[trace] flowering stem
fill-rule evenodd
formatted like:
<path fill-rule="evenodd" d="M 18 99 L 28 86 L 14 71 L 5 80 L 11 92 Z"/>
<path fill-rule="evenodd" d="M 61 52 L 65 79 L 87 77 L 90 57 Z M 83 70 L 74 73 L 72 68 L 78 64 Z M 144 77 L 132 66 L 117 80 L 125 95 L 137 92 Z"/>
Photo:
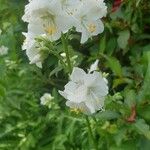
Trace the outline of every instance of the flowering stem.
<path fill-rule="evenodd" d="M 90 123 L 88 116 L 86 116 L 86 120 L 88 128 L 89 134 L 93 142 L 93 143 L 95 150 L 98 150 L 97 144 L 96 144 L 94 136 L 92 132 L 91 126 Z"/>
<path fill-rule="evenodd" d="M 67 67 L 62 58 L 60 55 L 53 51 L 49 51 L 51 50 L 48 51 L 52 53 L 50 54 L 52 54 L 58 58 L 65 68 L 66 67 Z"/>
<path fill-rule="evenodd" d="M 62 32 L 61 38 L 64 50 L 66 54 L 67 61 L 69 73 L 71 73 L 72 69 L 72 66 L 69 55 L 68 42 L 68 38 L 64 36 L 64 35 Z"/>
<path fill-rule="evenodd" d="M 46 47 L 40 50 L 46 50 L 53 55 L 57 57 L 65 68 L 67 67 L 62 58 L 56 51 L 55 53 L 56 49 L 55 51 L 54 47 L 52 51 L 50 47 L 48 48 Z"/>
<path fill-rule="evenodd" d="M 56 50 L 51 42 L 49 42 L 47 47 L 42 48 L 44 49 L 41 48 L 42 51 L 46 50 L 53 55 L 58 58 L 64 67 L 66 68 L 67 66 L 64 62 L 61 56 L 56 52 L 58 50 Z M 46 39 L 45 42 L 47 42 Z M 50 45 L 50 46 L 49 47 L 49 45 Z"/>

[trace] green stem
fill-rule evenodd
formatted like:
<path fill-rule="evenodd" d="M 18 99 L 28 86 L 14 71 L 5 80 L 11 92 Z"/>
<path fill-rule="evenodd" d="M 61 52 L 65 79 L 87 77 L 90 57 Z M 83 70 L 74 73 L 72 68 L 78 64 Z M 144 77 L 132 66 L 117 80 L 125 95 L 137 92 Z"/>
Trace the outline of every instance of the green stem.
<path fill-rule="evenodd" d="M 58 58 L 63 65 L 65 68 L 66 66 L 66 65 L 63 60 L 61 56 L 55 52 L 54 51 L 50 51 L 49 49 L 50 54 L 51 53 Z"/>
<path fill-rule="evenodd" d="M 73 72 L 72 71 L 72 66 L 69 55 L 68 42 L 67 36 L 66 38 L 62 32 L 61 38 L 64 50 L 66 54 L 67 61 L 69 73 Z"/>
<path fill-rule="evenodd" d="M 94 135 L 93 135 L 90 123 L 88 116 L 86 116 L 86 120 L 88 128 L 89 134 L 93 142 L 93 143 L 95 150 L 98 150 L 97 144 L 95 140 Z"/>
<path fill-rule="evenodd" d="M 45 47 L 42 49 L 40 50 L 46 50 L 50 53 L 57 57 L 65 68 L 67 67 L 63 60 L 61 56 L 56 52 L 58 50 L 55 50 L 55 48 L 51 46 L 51 47 L 47 47 L 49 48 Z M 51 49 L 52 48 L 52 51 Z"/>

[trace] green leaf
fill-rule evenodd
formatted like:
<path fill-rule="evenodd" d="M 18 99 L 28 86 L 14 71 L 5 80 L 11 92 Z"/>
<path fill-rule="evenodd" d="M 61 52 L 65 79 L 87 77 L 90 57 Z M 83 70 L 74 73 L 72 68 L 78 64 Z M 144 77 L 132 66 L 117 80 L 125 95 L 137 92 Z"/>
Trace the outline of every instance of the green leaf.
<path fill-rule="evenodd" d="M 119 113 L 115 112 L 116 111 L 111 111 L 107 110 L 107 111 L 97 113 L 95 116 L 97 118 L 101 120 L 110 120 L 115 119 L 120 117 Z"/>
<path fill-rule="evenodd" d="M 60 135 L 55 136 L 55 139 L 53 143 L 53 149 L 60 149 L 65 150 L 64 144 L 67 140 L 67 136 L 63 134 L 58 134 Z"/>
<path fill-rule="evenodd" d="M 6 93 L 6 91 L 5 86 L 4 88 L 1 84 L 0 86 L 0 96 L 4 97 Z"/>
<path fill-rule="evenodd" d="M 150 94 L 149 90 L 150 90 L 149 86 L 150 84 L 150 51 L 146 52 L 145 54 L 147 57 L 147 63 L 148 61 L 146 73 L 144 79 L 144 83 L 140 92 L 139 93 L 138 97 L 138 101 L 141 102 L 144 100 L 149 100 Z"/>
<path fill-rule="evenodd" d="M 106 48 L 106 35 L 105 35 L 101 38 L 100 43 L 100 53 L 104 53 L 104 52 Z"/>
<path fill-rule="evenodd" d="M 107 57 L 107 61 L 108 60 L 107 64 L 111 69 L 114 73 L 116 75 L 121 77 L 122 75 L 122 70 L 120 62 L 115 58 L 113 57 Z"/>
<path fill-rule="evenodd" d="M 128 106 L 130 108 L 136 104 L 136 94 L 134 90 L 132 90 L 128 89 L 124 91 L 125 102 Z"/>
<path fill-rule="evenodd" d="M 116 38 L 112 37 L 107 43 L 106 45 L 106 49 L 107 55 L 111 56 L 113 53 L 117 45 L 117 41 Z"/>
<path fill-rule="evenodd" d="M 125 140 L 127 129 L 123 128 L 123 129 L 118 130 L 118 132 L 115 136 L 114 138 L 117 145 L 119 146 L 121 143 L 124 138 Z"/>
<path fill-rule="evenodd" d="M 150 140 L 150 128 L 148 124 L 146 124 L 146 123 L 143 119 L 139 119 L 139 121 L 138 119 L 134 125 L 133 125 L 138 133 L 143 135 L 148 139 Z"/>
<path fill-rule="evenodd" d="M 130 38 L 130 34 L 129 30 L 126 30 L 119 32 L 119 36 L 117 40 L 118 44 L 121 49 L 125 49 L 127 47 L 129 38 Z"/>
<path fill-rule="evenodd" d="M 146 103 L 146 105 L 139 107 L 138 108 L 139 115 L 143 118 L 149 121 L 150 121 L 150 105 L 147 105 Z"/>

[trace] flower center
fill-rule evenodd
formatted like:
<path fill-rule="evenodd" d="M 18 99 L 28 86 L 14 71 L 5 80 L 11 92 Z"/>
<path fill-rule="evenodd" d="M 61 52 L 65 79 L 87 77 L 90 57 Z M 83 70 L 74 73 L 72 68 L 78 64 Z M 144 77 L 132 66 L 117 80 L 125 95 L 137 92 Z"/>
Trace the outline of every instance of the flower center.
<path fill-rule="evenodd" d="M 57 28 L 55 24 L 55 15 L 53 13 L 46 11 L 44 11 L 41 16 L 40 18 L 41 18 L 44 23 L 43 22 L 44 31 L 47 33 L 45 34 L 51 35 L 55 34 L 57 32 Z"/>
<path fill-rule="evenodd" d="M 76 108 L 71 108 L 70 111 L 75 113 L 78 114 L 81 112 L 80 109 Z"/>
<path fill-rule="evenodd" d="M 96 31 L 96 25 L 92 23 L 88 25 L 88 31 L 92 33 Z"/>
<path fill-rule="evenodd" d="M 80 108 L 71 108 L 70 111 L 75 113 L 78 114 L 84 112 L 84 109 Z"/>
<path fill-rule="evenodd" d="M 98 99 L 94 91 L 94 88 L 92 87 L 87 87 L 87 94 L 90 98 L 91 97 L 96 100 Z"/>
<path fill-rule="evenodd" d="M 56 26 L 52 25 L 45 27 L 45 31 L 48 35 L 52 35 L 56 33 L 57 29 Z"/>

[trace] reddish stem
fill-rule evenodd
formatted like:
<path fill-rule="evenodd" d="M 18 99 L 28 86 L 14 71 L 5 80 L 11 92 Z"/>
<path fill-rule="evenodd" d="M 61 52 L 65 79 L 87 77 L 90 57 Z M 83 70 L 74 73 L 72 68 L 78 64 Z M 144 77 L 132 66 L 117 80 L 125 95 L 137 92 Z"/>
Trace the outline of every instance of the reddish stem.
<path fill-rule="evenodd" d="M 126 120 L 131 123 L 135 122 L 136 118 L 136 106 L 135 105 L 131 107 L 131 114 Z"/>

